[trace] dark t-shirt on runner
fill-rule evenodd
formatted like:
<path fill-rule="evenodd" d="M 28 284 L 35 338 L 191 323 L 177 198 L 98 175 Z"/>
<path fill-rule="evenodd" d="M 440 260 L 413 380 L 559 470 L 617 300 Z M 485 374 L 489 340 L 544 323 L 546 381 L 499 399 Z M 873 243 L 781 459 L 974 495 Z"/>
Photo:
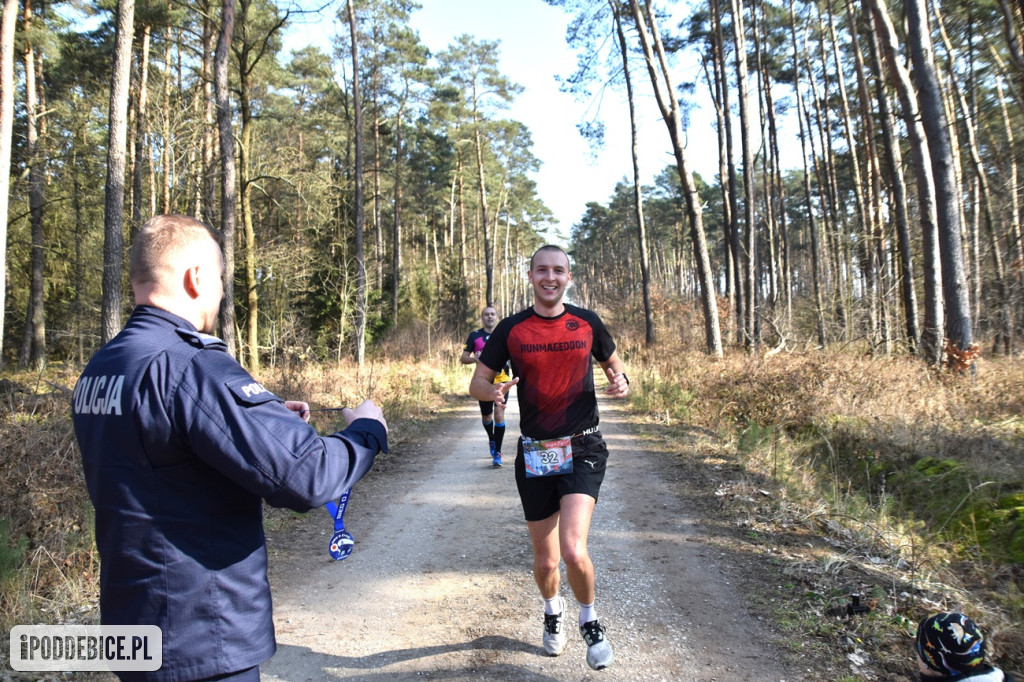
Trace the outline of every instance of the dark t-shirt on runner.
<path fill-rule="evenodd" d="M 573 435 L 598 424 L 598 414 L 591 358 L 604 362 L 610 358 L 615 349 L 615 344 L 599 316 L 591 311 L 567 304 L 562 314 L 553 318 L 541 317 L 531 307 L 502 320 L 495 329 L 480 356 L 480 362 L 496 372 L 509 360 L 514 374 L 519 377 L 517 392 L 520 408 L 520 428 L 524 435 L 539 439 Z"/>
<path fill-rule="evenodd" d="M 486 344 L 491 334 L 487 332 L 483 327 L 470 333 L 465 344 L 465 351 L 478 356 Z"/>

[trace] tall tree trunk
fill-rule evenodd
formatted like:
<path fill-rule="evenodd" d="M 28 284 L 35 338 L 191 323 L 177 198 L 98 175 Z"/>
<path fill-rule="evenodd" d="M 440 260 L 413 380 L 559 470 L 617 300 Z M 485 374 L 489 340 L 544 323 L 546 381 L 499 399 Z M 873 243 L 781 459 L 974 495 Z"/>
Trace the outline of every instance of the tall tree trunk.
<path fill-rule="evenodd" d="M 202 85 L 204 96 L 202 161 L 201 178 L 201 189 L 202 205 L 200 214 L 208 225 L 215 225 L 216 185 L 216 165 L 217 142 L 215 119 L 215 102 L 213 78 L 214 66 L 214 36 L 212 15 L 212 2 L 207 0 L 205 4 L 206 10 L 203 14 L 203 26 Z"/>
<path fill-rule="evenodd" d="M 641 188 L 641 181 L 638 156 L 638 139 L 636 125 L 633 94 L 628 57 L 628 49 L 619 14 L 614 3 L 609 0 L 615 23 L 615 26 L 620 48 L 630 117 L 631 133 L 631 148 L 633 172 L 634 208 L 637 225 L 642 285 L 642 290 L 645 318 L 645 344 L 649 347 L 655 343 L 655 334 L 651 301 L 648 251 Z"/>
<path fill-rule="evenodd" d="M 46 343 L 44 285 L 45 270 L 44 253 L 43 213 L 45 200 L 43 160 L 39 142 L 42 111 L 38 93 L 42 86 L 38 67 L 43 55 L 36 53 L 31 40 L 26 39 L 24 49 L 26 127 L 26 152 L 29 168 L 29 199 L 31 234 L 30 290 L 22 345 L 19 357 L 19 366 L 42 367 L 45 361 Z M 26 0 L 24 6 L 24 27 L 26 36 L 31 35 L 33 17 L 32 0 Z"/>
<path fill-rule="evenodd" d="M 879 290 L 878 274 L 873 255 L 871 221 L 868 208 L 869 203 L 864 186 L 860 163 L 859 144 L 854 130 L 843 67 L 837 41 L 831 0 L 827 5 L 829 39 L 836 68 L 836 80 L 842 112 L 842 120 L 850 161 L 850 166 L 854 187 L 854 196 L 862 237 L 857 249 L 861 270 L 866 282 L 869 316 L 870 323 L 868 337 L 872 347 L 876 346 L 880 339 L 878 333 L 880 328 L 878 304 Z"/>
<path fill-rule="evenodd" d="M 725 283 L 725 293 L 727 306 L 734 306 L 736 299 L 736 276 L 732 248 L 731 231 L 732 217 L 728 184 L 727 145 L 725 133 L 725 114 L 722 103 L 722 84 L 719 77 L 719 68 L 717 64 L 717 57 L 713 56 L 711 69 L 704 60 L 704 69 L 716 114 L 716 138 L 718 146 L 718 182 L 722 203 L 722 220 L 723 232 L 722 237 Z M 732 309 L 725 310 L 725 341 L 730 344 L 734 342 Z M 667 283 L 667 290 L 679 291 L 679 281 L 677 277 L 673 282 Z M 717 54 L 717 46 L 712 52 Z"/>
<path fill-rule="evenodd" d="M 929 364 L 941 363 L 943 348 L 943 329 L 945 325 L 945 311 L 942 294 L 943 276 L 938 233 L 937 203 L 930 150 L 911 81 L 910 73 L 898 57 L 898 44 L 895 31 L 883 0 L 861 0 L 871 13 L 874 29 L 892 81 L 899 99 L 908 137 L 916 179 L 919 218 L 921 222 L 925 304 L 924 325 L 921 333 L 922 355 Z"/>
<path fill-rule="evenodd" d="M 792 307 L 793 291 L 791 249 L 788 221 L 785 186 L 783 182 L 777 123 L 774 104 L 768 72 L 768 63 L 766 59 L 763 67 L 765 86 L 766 111 L 768 124 L 768 144 L 773 172 L 770 182 L 773 189 L 770 193 L 777 202 L 777 209 L 780 245 L 782 290 L 785 303 L 784 328 L 787 333 L 792 321 Z M 762 0 L 761 5 L 764 12 L 764 4 Z"/>
<path fill-rule="evenodd" d="M 646 15 L 641 9 L 638 0 L 630 0 L 630 6 L 643 48 L 651 80 L 659 107 L 668 130 L 685 199 L 695 262 L 700 285 L 705 328 L 705 339 L 708 352 L 716 358 L 723 357 L 713 274 L 708 254 L 702 216 L 701 201 L 689 167 L 683 142 L 682 118 L 672 81 L 665 51 L 650 0 L 645 0 Z"/>
<path fill-rule="evenodd" d="M 133 164 L 132 168 L 131 223 L 130 227 L 133 233 L 143 224 L 142 208 L 143 176 L 148 157 L 147 141 L 148 133 L 148 74 L 151 39 L 151 24 L 145 24 L 142 31 L 142 41 L 138 58 L 139 63 L 136 105 Z"/>
<path fill-rule="evenodd" d="M 961 233 L 959 196 L 953 163 L 953 151 L 934 62 L 925 0 L 908 0 L 905 4 L 908 28 L 908 39 L 913 65 L 912 77 L 917 87 L 922 122 L 928 142 L 935 185 L 938 230 L 944 300 L 946 313 L 945 331 L 952 353 L 970 351 L 973 344 L 972 317 L 965 273 Z"/>
<path fill-rule="evenodd" d="M 356 21 L 353 0 L 347 0 L 349 26 L 351 35 L 351 55 L 353 70 L 353 124 L 355 148 L 355 154 L 353 174 L 355 194 L 354 199 L 355 213 L 356 303 L 356 359 L 360 368 L 364 366 L 365 358 L 366 305 L 366 282 L 364 244 L 365 214 L 364 209 L 363 168 L 362 109 L 359 82 L 359 68 Z"/>
<path fill-rule="evenodd" d="M 846 264 L 850 262 L 844 251 L 845 240 L 840 241 L 839 234 L 847 234 L 847 211 L 843 208 L 838 187 L 835 157 L 832 147 L 830 132 L 833 128 L 829 107 L 822 105 L 831 98 L 830 81 L 827 68 L 822 68 L 822 93 L 819 94 L 809 50 L 805 41 L 803 62 L 812 95 L 811 101 L 817 126 L 811 126 L 811 108 L 805 100 L 805 118 L 811 155 L 818 180 L 818 191 L 823 203 L 821 215 L 823 240 L 819 242 L 819 255 L 824 279 L 822 290 L 824 299 L 831 298 L 831 307 L 835 312 L 836 323 L 840 331 L 841 338 L 847 338 L 850 331 L 847 300 L 853 285 Z M 822 65 L 828 62 L 823 35 L 818 44 Z M 814 129 L 817 134 L 822 151 L 820 157 L 815 153 Z M 823 25 L 820 10 L 815 4 L 818 14 L 818 22 Z"/>
<path fill-rule="evenodd" d="M 171 124 L 172 108 L 171 101 L 172 47 L 173 43 L 172 34 L 172 27 L 169 22 L 165 30 L 164 76 L 163 91 L 163 111 L 162 124 L 163 146 L 161 155 L 163 176 L 162 181 L 162 213 L 171 213 L 175 211 L 172 199 L 172 182 L 174 175 L 172 162 L 174 157 L 174 146 L 172 141 Z M 168 3 L 168 18 L 171 14 L 172 4 Z"/>
<path fill-rule="evenodd" d="M 400 107 L 396 115 L 395 130 L 395 156 L 394 189 L 392 268 L 393 274 L 392 313 L 393 325 L 397 326 L 402 276 L 402 197 L 401 174 L 403 157 L 402 124 L 402 111 Z"/>
<path fill-rule="evenodd" d="M 374 40 L 374 52 L 373 98 L 374 116 L 372 128 L 373 132 L 373 219 L 375 235 L 375 263 L 376 289 L 383 289 L 383 273 L 384 251 L 382 217 L 381 184 L 380 180 L 382 169 L 380 149 L 380 113 L 378 71 L 379 58 L 376 53 L 378 42 Z"/>
<path fill-rule="evenodd" d="M 253 86 L 249 80 L 250 70 L 244 64 L 240 67 L 239 90 L 239 103 L 241 131 L 238 157 L 238 166 L 240 193 L 240 205 L 243 231 L 244 267 L 244 277 L 246 296 L 246 337 L 245 344 L 248 368 L 253 372 L 258 372 L 260 365 L 258 334 L 259 306 L 259 295 L 256 271 L 256 243 L 251 202 L 250 156 L 252 141 L 252 111 L 250 98 Z M 246 22 L 248 5 L 247 0 L 242 0 L 241 21 Z"/>
<path fill-rule="evenodd" d="M 464 177 L 462 161 L 461 150 L 457 149 L 456 154 L 456 175 L 458 190 L 457 198 L 459 231 L 459 248 L 458 252 L 460 281 L 466 281 L 467 275 L 467 257 L 466 246 L 467 238 L 466 234 L 465 195 Z"/>
<path fill-rule="evenodd" d="M 766 227 L 765 242 L 769 250 L 768 259 L 760 259 L 767 265 L 769 294 L 767 302 L 773 316 L 777 314 L 777 307 L 779 295 L 779 256 L 777 248 L 777 227 L 775 205 L 773 197 L 775 170 L 775 157 L 772 151 L 772 136 L 774 125 L 769 126 L 769 120 L 774 120 L 770 78 L 766 67 L 761 30 L 761 24 L 758 19 L 759 10 L 763 11 L 764 1 L 754 0 L 751 10 L 752 30 L 754 41 L 755 67 L 758 97 L 759 122 L 762 138 L 762 169 L 764 188 L 764 223 Z M 769 139 L 764 139 L 767 130 Z"/>
<path fill-rule="evenodd" d="M 851 51 L 853 55 L 862 130 L 861 137 L 866 148 L 865 185 L 868 223 L 866 227 L 870 248 L 870 260 L 876 284 L 876 298 L 879 309 L 877 332 L 886 355 L 892 351 L 892 337 L 890 317 L 890 287 L 888 283 L 888 243 L 882 223 L 882 202 L 881 172 L 874 120 L 875 115 L 869 90 L 862 51 L 860 45 L 857 15 L 850 0 L 845 0 Z"/>
<path fill-rule="evenodd" d="M 744 345 L 749 348 L 756 348 L 759 343 L 756 321 L 758 301 L 757 282 L 755 275 L 757 260 L 757 242 L 755 224 L 754 158 L 751 140 L 751 128 L 748 102 L 747 61 L 742 0 L 731 0 L 730 6 L 736 63 L 742 156 L 743 162 L 745 250 L 743 286 L 744 298 L 744 319 L 743 323 Z"/>
<path fill-rule="evenodd" d="M 1020 294 L 1024 292 L 1024 238 L 1022 238 L 1021 215 L 1019 196 L 1019 171 L 1015 153 L 1009 153 L 1010 172 L 1006 180 L 1006 186 L 1005 193 L 1010 197 L 1011 205 L 1011 221 L 1010 230 L 1007 237 L 1010 241 L 1011 257 L 1013 262 L 1020 264 L 1017 268 L 1017 280 L 1013 283 L 1018 292 L 1017 301 L 1018 307 L 1021 303 Z M 1012 152 L 1016 146 L 1011 123 L 1002 88 L 1002 79 L 998 78 L 996 82 L 1002 117 L 1004 132 L 1007 142 L 1007 147 Z"/>
<path fill-rule="evenodd" d="M 981 155 L 975 122 L 974 108 L 969 106 L 966 97 L 957 82 L 952 62 L 949 62 L 948 69 L 950 94 L 960 106 L 962 123 L 967 136 L 967 150 L 971 163 L 977 190 L 977 196 L 975 212 L 977 219 L 983 220 L 991 251 L 993 262 L 998 309 L 996 315 L 999 320 L 994 342 L 997 346 L 1001 340 L 1006 354 L 1012 353 L 1013 329 L 1012 314 L 1009 296 L 1009 288 L 999 241 L 995 228 L 990 187 Z M 940 16 L 937 16 L 941 36 L 948 53 L 952 55 L 952 46 Z M 979 247 L 974 266 L 975 271 L 980 273 L 981 268 Z M 980 295 L 975 297 L 975 305 L 980 314 L 982 302 Z"/>
<path fill-rule="evenodd" d="M 978 217 L 982 220 L 990 245 L 993 263 L 998 305 L 998 327 L 996 331 L 996 343 L 1002 342 L 1006 353 L 1011 353 L 1013 328 L 1009 297 L 1008 283 L 999 242 L 995 228 L 990 189 L 979 147 L 972 113 L 962 92 L 954 82 L 950 84 L 960 104 L 963 126 L 967 134 L 967 145 L 977 191 L 976 203 L 980 210 Z M 974 269 L 980 273 L 980 247 Z M 980 311 L 982 302 L 979 295 L 974 303 Z"/>
<path fill-rule="evenodd" d="M 910 352 L 917 353 L 921 341 L 919 327 L 911 242 L 902 154 L 899 141 L 895 131 L 889 97 L 882 75 L 882 66 L 877 33 L 869 29 L 868 36 L 876 87 L 876 98 L 878 109 L 878 116 L 881 123 L 883 145 L 889 172 L 889 180 L 892 197 L 891 204 L 894 215 L 900 261 L 900 277 L 899 282 L 904 314 L 904 327 Z"/>
<path fill-rule="evenodd" d="M 809 127 L 805 130 L 804 122 L 806 117 L 801 87 L 797 78 L 795 86 L 797 101 L 797 115 L 799 123 L 799 133 L 803 163 L 803 173 L 805 197 L 805 206 L 807 213 L 811 244 L 811 266 L 815 308 L 815 330 L 819 346 L 824 349 L 826 343 L 823 304 L 821 288 L 821 266 L 819 253 L 818 232 L 811 189 L 809 165 L 807 159 L 807 141 L 811 134 Z M 799 66 L 800 61 L 796 33 L 796 20 L 793 0 L 790 0 L 790 25 L 793 53 L 794 74 L 799 74 L 801 70 Z"/>
<path fill-rule="evenodd" d="M 743 269 L 744 257 L 738 224 L 738 200 L 737 175 L 735 165 L 728 77 L 725 53 L 724 31 L 722 27 L 723 11 L 719 0 L 711 0 L 713 28 L 715 37 L 713 51 L 715 57 L 716 77 L 720 90 L 720 106 L 724 128 L 724 141 L 726 176 L 719 179 L 720 183 L 727 188 L 726 213 L 724 225 L 731 264 L 732 288 L 729 294 L 734 313 L 735 335 L 734 341 L 738 343 L 739 337 L 743 335 L 745 302 L 741 273 Z M 723 136 L 723 128 L 719 126 L 719 136 Z"/>
<path fill-rule="evenodd" d="M 117 334 L 121 326 L 122 286 L 122 264 L 124 252 L 123 223 L 123 205 L 124 201 L 127 118 L 132 42 L 134 30 L 134 0 L 118 0 L 114 58 L 112 70 L 109 110 L 109 123 L 105 201 L 103 294 L 102 299 L 102 342 L 106 343 Z"/>
<path fill-rule="evenodd" d="M 236 171 L 234 142 L 231 118 L 232 117 L 228 74 L 230 49 L 235 25 L 235 0 L 222 0 L 221 28 L 216 47 L 214 62 L 214 83 L 220 152 L 221 180 L 221 230 L 223 239 L 224 283 L 224 294 L 219 313 L 220 333 L 227 346 L 227 351 L 232 357 L 236 357 L 235 311 L 234 306 L 234 272 L 235 260 L 234 243 L 236 224 Z"/>
<path fill-rule="evenodd" d="M 476 108 L 476 95 L 474 90 L 474 109 L 473 113 L 474 133 L 481 215 L 481 223 L 483 234 L 483 241 L 486 284 L 485 301 L 488 306 L 493 306 L 493 250 L 489 228 L 486 179 L 483 162 L 483 141 L 481 133 L 482 122 L 479 117 Z"/>
<path fill-rule="evenodd" d="M 18 0 L 4 0 L 0 23 L 0 369 L 3 369 L 3 336 L 6 301 L 6 277 L 7 267 L 6 258 L 7 228 L 9 209 L 9 195 L 14 107 L 14 42 L 18 10 Z"/>
<path fill-rule="evenodd" d="M 73 320 L 73 332 L 76 343 L 74 359 L 78 364 L 86 362 L 85 343 L 86 336 L 84 323 L 85 313 L 84 297 L 86 268 L 83 244 L 88 229 L 83 204 L 83 178 L 85 174 L 79 164 L 79 152 L 87 150 L 88 124 L 86 117 L 81 117 L 81 123 L 75 127 L 68 167 L 72 170 L 72 191 L 73 229 L 75 253 L 72 284 L 74 292 L 70 307 Z M 84 107 L 83 97 L 77 93 L 73 96 L 75 104 Z"/>

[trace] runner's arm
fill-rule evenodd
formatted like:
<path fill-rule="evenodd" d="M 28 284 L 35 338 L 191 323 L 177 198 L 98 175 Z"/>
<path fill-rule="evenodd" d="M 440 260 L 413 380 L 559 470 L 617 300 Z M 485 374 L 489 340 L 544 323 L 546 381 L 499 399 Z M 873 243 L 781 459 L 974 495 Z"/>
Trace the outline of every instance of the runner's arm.
<path fill-rule="evenodd" d="M 518 382 L 518 377 L 506 383 L 493 384 L 493 380 L 497 372 L 481 362 L 477 364 L 468 390 L 471 396 L 482 402 L 493 402 L 504 404 L 505 396 L 510 388 Z"/>
<path fill-rule="evenodd" d="M 606 360 L 599 363 L 608 378 L 609 385 L 606 391 L 609 396 L 615 398 L 622 398 L 629 394 L 629 383 L 625 373 L 624 364 L 618 356 L 617 352 L 613 351 L 610 357 Z"/>

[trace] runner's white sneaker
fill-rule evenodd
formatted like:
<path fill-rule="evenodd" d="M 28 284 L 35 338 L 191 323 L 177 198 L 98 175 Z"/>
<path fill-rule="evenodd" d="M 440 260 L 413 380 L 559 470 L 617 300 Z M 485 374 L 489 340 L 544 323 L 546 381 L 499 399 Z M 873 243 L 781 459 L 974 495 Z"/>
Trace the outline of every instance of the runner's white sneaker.
<path fill-rule="evenodd" d="M 593 670 L 600 670 L 609 666 L 613 661 L 614 657 L 611 647 L 604 634 L 604 629 L 596 619 L 580 625 L 580 632 L 588 646 L 587 657 L 587 663 Z"/>
<path fill-rule="evenodd" d="M 544 621 L 543 645 L 546 652 L 552 656 L 558 656 L 563 652 L 566 645 L 567 639 L 563 626 L 563 617 L 565 613 L 565 604 L 564 599 L 559 596 L 559 601 L 562 607 L 560 613 L 556 614 L 544 614 Z"/>

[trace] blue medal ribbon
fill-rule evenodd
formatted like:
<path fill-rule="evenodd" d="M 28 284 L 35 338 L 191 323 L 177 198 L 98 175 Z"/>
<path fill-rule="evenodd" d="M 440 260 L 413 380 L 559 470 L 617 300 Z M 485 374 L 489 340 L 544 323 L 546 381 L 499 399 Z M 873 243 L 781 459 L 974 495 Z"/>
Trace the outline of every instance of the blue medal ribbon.
<path fill-rule="evenodd" d="M 328 552 L 333 560 L 338 561 L 346 559 L 351 553 L 354 547 L 354 537 L 345 529 L 343 516 L 346 509 L 351 490 L 346 490 L 341 496 L 337 502 L 331 501 L 326 504 L 325 508 L 334 520 L 334 533 L 330 540 Z"/>

